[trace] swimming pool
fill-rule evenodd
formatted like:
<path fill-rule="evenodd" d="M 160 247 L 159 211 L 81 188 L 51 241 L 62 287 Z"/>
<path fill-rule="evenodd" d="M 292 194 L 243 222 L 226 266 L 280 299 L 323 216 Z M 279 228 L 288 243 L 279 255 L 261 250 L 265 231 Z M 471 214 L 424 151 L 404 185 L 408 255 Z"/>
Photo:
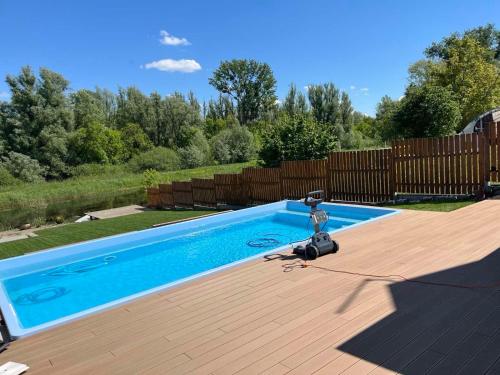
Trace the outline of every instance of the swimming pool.
<path fill-rule="evenodd" d="M 310 236 L 313 229 L 309 222 L 309 208 L 296 201 L 282 201 L 274 203 L 151 229 L 133 232 L 12 258 L 0 261 L 0 306 L 12 336 L 19 337 L 31 334 L 47 328 L 129 300 L 263 255 L 290 247 L 289 243 L 300 241 Z M 398 212 L 388 209 L 324 203 L 320 205 L 330 216 L 324 229 L 333 232 L 365 223 Z"/>

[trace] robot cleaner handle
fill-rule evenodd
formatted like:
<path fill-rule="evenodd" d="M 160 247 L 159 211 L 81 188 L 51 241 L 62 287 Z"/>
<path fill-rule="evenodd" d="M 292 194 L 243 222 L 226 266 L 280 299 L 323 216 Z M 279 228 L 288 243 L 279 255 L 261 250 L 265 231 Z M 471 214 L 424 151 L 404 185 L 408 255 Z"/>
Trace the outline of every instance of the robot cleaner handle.
<path fill-rule="evenodd" d="M 324 201 L 324 199 L 325 195 L 323 190 L 316 190 L 318 191 L 314 191 L 307 193 L 304 202 L 307 206 L 315 206 Z M 314 196 L 319 196 L 319 198 L 314 198 Z"/>

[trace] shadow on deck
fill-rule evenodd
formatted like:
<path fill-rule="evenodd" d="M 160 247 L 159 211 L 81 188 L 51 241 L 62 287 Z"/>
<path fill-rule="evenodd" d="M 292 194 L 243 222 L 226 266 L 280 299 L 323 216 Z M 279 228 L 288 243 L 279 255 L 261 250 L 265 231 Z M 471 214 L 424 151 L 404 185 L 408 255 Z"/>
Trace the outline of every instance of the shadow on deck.
<path fill-rule="evenodd" d="M 445 286 L 425 285 L 407 281 L 391 284 L 390 288 L 396 311 L 349 340 L 337 348 L 342 351 L 381 366 L 378 370 L 383 373 L 383 368 L 404 374 L 500 374 L 500 273 L 500 247 L 491 254 L 479 261 L 423 276 L 413 280 L 429 282 L 458 284 L 466 286 L 488 285 L 492 287 L 469 289 Z M 363 360 L 348 369 L 347 373 L 361 373 L 356 365 L 362 366 Z M 368 279 L 360 284 L 360 288 L 372 281 Z M 354 297 L 360 290 L 356 290 L 353 293 Z"/>

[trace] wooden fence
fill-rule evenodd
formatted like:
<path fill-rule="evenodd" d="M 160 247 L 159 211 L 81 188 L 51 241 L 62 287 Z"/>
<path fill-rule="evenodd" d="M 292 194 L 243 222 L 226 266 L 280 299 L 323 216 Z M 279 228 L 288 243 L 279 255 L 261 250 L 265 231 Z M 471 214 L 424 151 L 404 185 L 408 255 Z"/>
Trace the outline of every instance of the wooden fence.
<path fill-rule="evenodd" d="M 328 198 L 329 196 L 329 187 L 327 181 L 327 160 L 306 160 L 302 161 L 286 161 L 281 164 L 281 184 L 282 198 L 289 199 L 303 199 L 308 192 L 316 190 L 324 190 Z"/>
<path fill-rule="evenodd" d="M 192 184 L 192 192 L 194 205 L 198 206 L 207 207 L 217 207 L 217 202 L 215 192 L 215 185 L 213 179 L 203 179 L 195 178 L 191 180 Z"/>
<path fill-rule="evenodd" d="M 408 139 L 394 143 L 393 150 L 395 177 L 395 191 L 402 193 L 425 194 L 451 194 L 455 195 L 466 194 L 477 194 L 482 188 L 484 184 L 484 176 L 481 170 L 481 155 L 480 139 L 483 135 L 475 134 L 466 134 L 453 136 L 434 138 Z"/>
<path fill-rule="evenodd" d="M 387 201 L 392 198 L 394 191 L 392 172 L 393 168 L 392 161 L 392 149 L 379 149 L 381 150 L 335 152 L 330 154 L 327 165 L 329 178 L 328 182 L 331 192 L 330 199 L 338 201 L 365 202 L 371 202 L 373 203 Z"/>
<path fill-rule="evenodd" d="M 246 186 L 244 183 L 243 175 L 239 174 L 214 174 L 215 193 L 216 199 L 218 203 L 226 204 L 231 205 L 246 205 L 248 202 L 248 196 Z"/>
<path fill-rule="evenodd" d="M 219 204 L 243 206 L 249 204 L 267 203 L 284 199 L 301 199 L 311 190 L 324 190 L 328 200 L 368 203 L 378 203 L 393 199 L 395 194 L 440 195 L 482 195 L 486 181 L 500 182 L 500 122 L 485 127 L 485 131 L 481 133 L 432 138 L 408 139 L 394 142 L 391 148 L 374 150 L 333 152 L 324 160 L 284 161 L 279 168 L 245 168 L 241 174 L 218 174 L 212 179 L 194 179 L 190 182 L 175 182 L 148 189 L 148 206 L 172 207 L 177 206 L 185 207 L 202 206 L 215 207 Z"/>
<path fill-rule="evenodd" d="M 247 194 L 249 203 L 255 204 L 272 202 L 281 200 L 282 195 L 281 190 L 281 168 L 244 168 L 242 172 L 243 179 L 247 186 Z"/>
<path fill-rule="evenodd" d="M 160 206 L 166 208 L 173 207 L 175 206 L 174 201 L 172 186 L 172 184 L 159 184 L 159 194 Z"/>
<path fill-rule="evenodd" d="M 484 149 L 486 150 L 485 155 L 485 167 L 486 171 L 489 175 L 489 181 L 496 182 L 500 182 L 500 122 L 494 124 L 490 124 L 486 127 L 486 131 L 488 135 L 486 138 L 487 145 Z"/>
<path fill-rule="evenodd" d="M 189 208 L 194 206 L 193 198 L 193 194 L 192 183 L 189 181 L 183 181 L 179 182 L 175 181 L 172 184 L 173 198 L 175 206 L 184 207 Z"/>

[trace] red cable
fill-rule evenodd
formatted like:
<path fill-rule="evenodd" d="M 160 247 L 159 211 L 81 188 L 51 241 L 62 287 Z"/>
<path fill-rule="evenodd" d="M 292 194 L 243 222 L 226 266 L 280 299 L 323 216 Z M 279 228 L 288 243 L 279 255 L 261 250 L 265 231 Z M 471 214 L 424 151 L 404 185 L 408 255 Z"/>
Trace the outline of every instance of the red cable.
<path fill-rule="evenodd" d="M 282 265 L 284 272 L 288 272 L 292 271 L 296 268 L 314 268 L 331 272 L 353 275 L 358 276 L 377 278 L 384 279 L 391 279 L 398 278 L 406 282 L 419 284 L 450 287 L 466 289 L 486 289 L 500 287 L 500 280 L 494 283 L 488 284 L 459 284 L 442 282 L 422 281 L 424 280 L 409 279 L 401 275 L 396 274 L 394 275 L 381 275 L 364 273 L 352 272 L 350 271 L 333 269 L 325 267 L 308 264 L 305 262 L 298 261 Z"/>

